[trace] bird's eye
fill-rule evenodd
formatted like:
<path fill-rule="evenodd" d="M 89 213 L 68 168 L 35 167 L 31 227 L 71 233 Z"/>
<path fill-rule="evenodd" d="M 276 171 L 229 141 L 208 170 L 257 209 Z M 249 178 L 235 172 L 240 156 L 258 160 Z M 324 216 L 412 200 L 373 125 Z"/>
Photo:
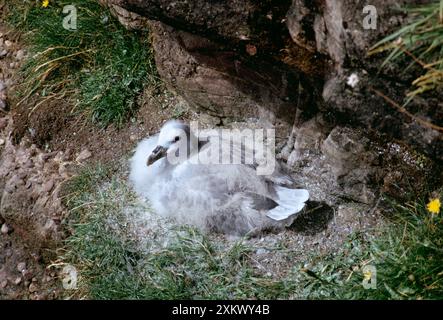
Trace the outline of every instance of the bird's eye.
<path fill-rule="evenodd" d="M 177 136 L 174 138 L 174 142 L 176 142 L 180 140 L 180 138 L 181 137 Z"/>

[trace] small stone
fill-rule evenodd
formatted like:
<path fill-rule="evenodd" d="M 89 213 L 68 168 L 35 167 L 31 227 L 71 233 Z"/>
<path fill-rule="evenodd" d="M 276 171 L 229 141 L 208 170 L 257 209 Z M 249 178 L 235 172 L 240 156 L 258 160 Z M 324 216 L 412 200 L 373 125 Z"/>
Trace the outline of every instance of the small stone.
<path fill-rule="evenodd" d="M 5 140 L 1 138 L 0 139 L 0 146 L 4 145 L 5 144 Z"/>
<path fill-rule="evenodd" d="M 48 300 L 48 294 L 46 293 L 41 293 L 36 295 L 36 300 Z"/>
<path fill-rule="evenodd" d="M 8 52 L 5 48 L 4 50 L 0 51 L 0 58 L 2 58 L 6 57 L 6 56 Z"/>
<path fill-rule="evenodd" d="M 2 288 L 2 289 L 6 287 L 8 283 L 8 281 L 9 280 L 5 279 L 1 281 L 0 284 L 0 288 Z"/>
<path fill-rule="evenodd" d="M 41 300 L 40 295 L 36 292 L 32 293 L 30 295 L 30 300 Z"/>
<path fill-rule="evenodd" d="M 58 296 L 57 292 L 56 292 L 52 291 L 54 292 L 49 292 L 47 295 L 46 300 L 55 300 Z"/>
<path fill-rule="evenodd" d="M 36 292 L 38 289 L 38 288 L 36 284 L 36 283 L 32 282 L 29 286 L 29 292 L 32 293 Z"/>
<path fill-rule="evenodd" d="M 42 161 L 46 161 L 53 157 L 58 153 L 54 151 L 52 152 L 45 153 L 40 155 L 40 157 Z"/>
<path fill-rule="evenodd" d="M 54 181 L 52 179 L 43 184 L 42 189 L 45 192 L 49 192 L 53 189 L 54 185 Z"/>
<path fill-rule="evenodd" d="M 11 184 L 9 184 L 5 186 L 4 191 L 11 194 L 15 191 L 15 186 Z"/>
<path fill-rule="evenodd" d="M 49 236 L 50 234 L 56 230 L 57 226 L 54 220 L 55 219 L 48 219 L 45 224 L 43 228 L 43 232 L 47 235 Z"/>
<path fill-rule="evenodd" d="M 16 54 L 16 59 L 18 60 L 22 60 L 24 58 L 25 54 L 24 50 L 20 49 L 22 50 L 18 50 Z"/>
<path fill-rule="evenodd" d="M 0 130 L 2 130 L 7 127 L 8 123 L 8 122 L 6 118 L 0 118 Z"/>
<path fill-rule="evenodd" d="M 260 249 L 257 249 L 256 253 L 257 255 L 261 255 L 265 254 L 269 252 L 268 250 L 263 248 L 258 248 Z"/>
<path fill-rule="evenodd" d="M 12 42 L 10 40 L 6 40 L 4 43 L 6 47 L 11 47 L 12 46 Z"/>
<path fill-rule="evenodd" d="M 10 229 L 7 225 L 8 224 L 4 223 L 1 228 L 1 233 L 5 235 L 9 233 Z"/>
<path fill-rule="evenodd" d="M 76 161 L 79 162 L 83 161 L 91 157 L 92 155 L 90 151 L 86 149 L 82 151 L 81 151 L 79 155 L 77 156 Z"/>
<path fill-rule="evenodd" d="M 36 130 L 33 128 L 28 128 L 28 131 L 32 138 L 33 136 L 33 139 L 36 135 Z"/>
<path fill-rule="evenodd" d="M 38 254 L 34 252 L 35 253 L 31 253 L 31 257 L 33 258 L 35 262 L 39 262 L 41 260 L 41 256 Z"/>
<path fill-rule="evenodd" d="M 20 272 L 22 272 L 26 270 L 26 263 L 24 262 L 20 262 L 17 266 L 17 270 Z"/>
<path fill-rule="evenodd" d="M 28 281 L 33 278 L 33 273 L 29 270 L 27 269 L 23 271 L 22 274 L 23 278 Z"/>
<path fill-rule="evenodd" d="M 21 284 L 22 280 L 22 278 L 21 277 L 17 277 L 14 281 L 14 284 L 17 285 Z"/>
<path fill-rule="evenodd" d="M 255 56 L 257 54 L 257 50 L 256 46 L 249 44 L 247 44 L 246 47 L 246 52 L 251 56 Z"/>
<path fill-rule="evenodd" d="M 24 180 L 20 178 L 18 174 L 17 174 L 13 176 L 12 180 L 13 186 L 17 187 L 20 186 L 24 186 L 25 184 Z"/>
<path fill-rule="evenodd" d="M 9 258 L 13 255 L 13 251 L 12 250 L 8 248 L 5 253 L 6 257 Z"/>
<path fill-rule="evenodd" d="M 4 100 L 0 99 L 0 110 L 6 110 L 6 102 Z"/>
<path fill-rule="evenodd" d="M 26 171 L 22 171 L 20 172 L 19 172 L 17 176 L 18 176 L 19 179 L 25 179 L 27 177 L 27 173 Z"/>
<path fill-rule="evenodd" d="M 24 163 L 24 167 L 28 169 L 32 168 L 34 165 L 33 161 L 30 159 L 29 159 Z"/>

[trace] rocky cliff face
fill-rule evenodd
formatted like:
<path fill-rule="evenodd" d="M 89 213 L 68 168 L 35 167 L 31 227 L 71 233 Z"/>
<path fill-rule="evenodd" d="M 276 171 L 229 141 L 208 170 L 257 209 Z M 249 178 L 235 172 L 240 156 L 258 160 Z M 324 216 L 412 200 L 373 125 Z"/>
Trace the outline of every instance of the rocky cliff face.
<path fill-rule="evenodd" d="M 294 0 L 254 1 L 248 0 L 216 1 L 108 0 L 125 18 L 128 25 L 133 26 L 139 15 L 155 21 L 152 25 L 157 62 L 160 73 L 167 83 L 181 94 L 195 107 L 222 120 L 255 117 L 280 128 L 281 136 L 285 137 L 294 121 L 295 109 L 300 108 L 309 118 L 319 110 L 333 117 L 333 121 L 374 130 L 404 141 L 435 159 L 443 160 L 441 132 L 419 124 L 408 116 L 401 113 L 374 92 L 371 88 L 380 89 L 388 96 L 400 102 L 410 82 L 407 75 L 399 79 L 398 71 L 393 68 L 377 73 L 383 57 L 367 59 L 367 51 L 376 41 L 408 20 L 407 16 L 398 9 L 411 1 L 374 1 L 370 3 L 377 9 L 376 29 L 365 29 L 363 25 L 368 13 L 362 12 L 366 3 L 361 1 Z M 437 124 L 442 124 L 441 104 L 437 97 L 411 106 L 416 116 Z"/>
<path fill-rule="evenodd" d="M 352 232 L 363 230 L 377 220 L 383 194 L 403 200 L 419 194 L 425 195 L 442 185 L 442 132 L 417 121 L 413 117 L 443 126 L 442 96 L 437 94 L 415 102 L 407 108 L 412 117 L 400 112 L 372 89 L 400 102 L 414 75 L 400 74 L 401 66 L 390 66 L 378 73 L 383 57 L 367 57 L 367 49 L 383 36 L 405 23 L 410 18 L 396 9 L 407 3 L 426 1 L 371 0 L 378 13 L 376 29 L 364 30 L 363 25 L 365 1 L 292 0 L 99 0 L 107 5 L 125 26 L 136 29 L 149 27 L 152 31 L 157 68 L 165 83 L 199 113 L 199 120 L 212 126 L 241 126 L 245 124 L 276 129 L 279 157 L 288 165 L 299 185 L 310 190 L 311 200 L 307 210 L 294 224 L 293 231 L 309 235 L 318 233 L 316 238 L 298 238 L 304 247 L 323 248 Z M 0 119 L 0 226 L 4 235 L 0 260 L 14 255 L 11 237 L 35 251 L 57 247 L 65 236 L 62 224 L 68 214 L 61 201 L 61 185 L 74 174 L 71 166 L 86 160 L 82 151 L 76 158 L 71 151 L 48 152 L 24 140 L 15 146 L 12 142 L 13 122 L 7 111 L 6 89 L 10 90 L 12 82 L 10 72 L 18 67 L 24 51 L 14 50 L 12 41 L 0 31 L 0 112 L 4 113 Z M 140 138 L 170 115 L 154 104 L 144 112 L 143 120 L 132 125 L 141 131 L 128 130 L 125 135 L 111 131 L 114 137 L 100 140 L 98 150 L 108 149 L 106 159 L 120 157 L 115 150 Z M 4 281 L 6 272 L 2 269 L 0 273 L 0 290 L 17 279 Z M 29 271 L 23 279 L 24 284 L 33 277 Z M 17 270 L 15 263 L 9 271 L 12 277 Z M 43 126 L 50 124 L 37 118 L 35 122 Z M 88 139 L 74 138 L 76 145 Z M 40 295 L 29 288 L 29 293 L 36 297 Z M 25 259 L 20 256 L 11 260 L 20 262 Z"/>
<path fill-rule="evenodd" d="M 149 24 L 152 31 L 157 66 L 161 77 L 195 109 L 201 113 L 201 119 L 209 120 L 214 125 L 253 121 L 262 126 L 276 128 L 280 156 L 289 164 L 312 189 L 319 189 L 319 198 L 325 199 L 331 192 L 366 203 L 372 203 L 380 190 L 399 196 L 413 180 L 418 190 L 431 181 L 441 181 L 441 171 L 433 166 L 443 161 L 442 132 L 417 122 L 414 117 L 439 125 L 443 124 L 441 96 L 430 97 L 425 101 L 416 101 L 411 106 L 412 118 L 394 107 L 375 91 L 380 92 L 394 100 L 400 102 L 411 82 L 411 75 L 398 76 L 400 67 L 390 66 L 378 72 L 383 57 L 367 57 L 367 51 L 374 43 L 406 22 L 409 18 L 400 8 L 411 1 L 377 0 L 371 2 L 377 11 L 376 29 L 364 29 L 364 20 L 369 15 L 362 10 L 366 4 L 362 1 L 304 0 L 271 0 L 267 1 L 235 0 L 224 1 L 106 0 L 122 23 L 131 28 Z"/>

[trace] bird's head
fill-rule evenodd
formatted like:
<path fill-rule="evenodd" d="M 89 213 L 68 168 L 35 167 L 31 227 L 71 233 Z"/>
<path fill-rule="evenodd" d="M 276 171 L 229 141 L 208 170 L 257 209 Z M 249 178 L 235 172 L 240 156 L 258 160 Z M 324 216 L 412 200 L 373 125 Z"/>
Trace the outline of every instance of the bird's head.
<path fill-rule="evenodd" d="M 189 126 L 181 121 L 169 121 L 163 125 L 159 134 L 157 145 L 149 156 L 147 160 L 147 165 L 150 166 L 155 162 L 161 159 L 166 157 L 172 161 L 185 157 L 189 155 L 191 135 Z"/>

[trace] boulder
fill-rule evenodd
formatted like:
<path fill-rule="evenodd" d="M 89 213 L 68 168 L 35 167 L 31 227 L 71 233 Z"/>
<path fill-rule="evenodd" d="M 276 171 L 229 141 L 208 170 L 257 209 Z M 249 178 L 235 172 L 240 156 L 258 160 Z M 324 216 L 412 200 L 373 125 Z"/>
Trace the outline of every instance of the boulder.
<path fill-rule="evenodd" d="M 427 97 L 426 102 L 419 99 L 410 105 L 409 111 L 413 116 L 401 112 L 374 90 L 400 103 L 413 79 L 412 75 L 397 76 L 402 67 L 388 67 L 378 72 L 384 56 L 368 57 L 367 50 L 384 36 L 400 27 L 410 20 L 406 13 L 398 9 L 412 1 L 400 0 L 375 0 L 370 3 L 376 11 L 376 25 L 374 29 L 365 28 L 364 21 L 369 13 L 364 10 L 366 3 L 352 1 L 316 0 L 277 0 L 263 1 L 241 0 L 216 1 L 198 0 L 194 1 L 138 0 L 101 0 L 114 8 L 121 7 L 124 13 L 114 12 L 122 18 L 136 14 L 127 26 L 132 28 L 134 19 L 149 19 L 154 41 L 156 61 L 160 74 L 167 84 L 186 99 L 195 109 L 215 117 L 223 124 L 232 120 L 255 118 L 267 126 L 274 126 L 281 141 L 288 139 L 295 121 L 308 120 L 319 113 L 323 114 L 330 124 L 360 128 L 386 135 L 386 140 L 399 140 L 439 162 L 443 160 L 443 146 L 442 131 L 422 124 L 428 122 L 439 126 L 443 125 L 442 102 L 442 93 L 436 93 Z M 302 110 L 301 118 L 296 119 L 297 108 Z M 428 2 L 416 0 L 416 4 Z"/>

